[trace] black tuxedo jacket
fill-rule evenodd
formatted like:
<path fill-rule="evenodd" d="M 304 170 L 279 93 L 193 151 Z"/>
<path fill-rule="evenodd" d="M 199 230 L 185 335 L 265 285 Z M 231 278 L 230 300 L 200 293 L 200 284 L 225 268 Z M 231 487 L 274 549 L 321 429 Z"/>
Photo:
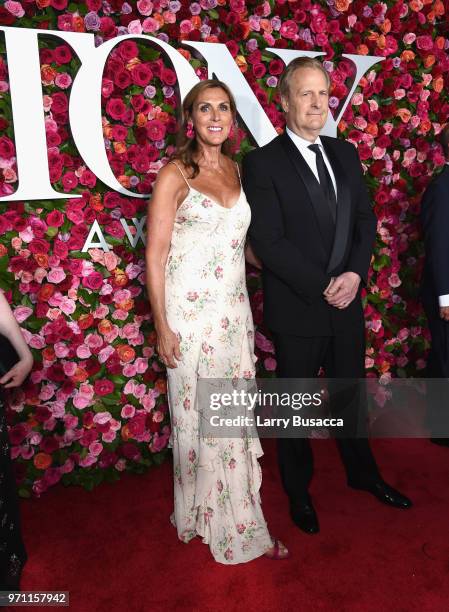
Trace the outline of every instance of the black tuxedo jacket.
<path fill-rule="evenodd" d="M 324 136 L 320 137 L 335 176 L 337 187 L 337 219 L 335 225 L 317 204 L 323 195 L 319 182 L 289 136 L 285 132 L 265 146 L 249 153 L 243 160 L 243 186 L 251 207 L 252 215 L 249 236 L 252 247 L 263 263 L 264 321 L 272 331 L 305 336 L 326 336 L 340 333 L 354 325 L 364 325 L 360 293 L 347 309 L 340 310 L 327 304 L 322 294 L 332 277 L 346 271 L 357 272 L 366 283 L 376 232 L 376 219 L 369 200 L 357 151 L 353 145 L 342 140 Z"/>
<path fill-rule="evenodd" d="M 445 165 L 443 171 L 431 181 L 423 195 L 421 206 L 421 218 L 424 236 L 425 254 L 425 261 L 422 282 L 422 295 L 428 316 L 436 316 L 439 320 L 439 296 L 449 294 L 449 166 Z"/>

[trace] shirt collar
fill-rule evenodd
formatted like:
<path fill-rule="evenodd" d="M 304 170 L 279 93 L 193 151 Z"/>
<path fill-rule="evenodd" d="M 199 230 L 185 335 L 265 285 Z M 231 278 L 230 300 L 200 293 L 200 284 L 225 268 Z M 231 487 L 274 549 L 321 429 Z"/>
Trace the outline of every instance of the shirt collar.
<path fill-rule="evenodd" d="M 319 136 L 317 138 L 314 143 L 312 143 L 293 132 L 293 131 L 286 126 L 286 132 L 295 144 L 300 151 L 300 152 L 308 148 L 312 144 L 318 144 L 322 148 L 323 146 Z"/>

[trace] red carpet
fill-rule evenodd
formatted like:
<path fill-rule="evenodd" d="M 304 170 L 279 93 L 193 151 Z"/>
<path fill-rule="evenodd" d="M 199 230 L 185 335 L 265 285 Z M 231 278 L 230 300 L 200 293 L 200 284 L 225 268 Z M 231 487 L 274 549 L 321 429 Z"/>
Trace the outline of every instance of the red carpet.
<path fill-rule="evenodd" d="M 323 440 L 314 441 L 316 469 L 312 492 L 321 523 L 321 533 L 313 536 L 304 535 L 290 521 L 286 499 L 280 485 L 272 440 L 263 440 L 266 454 L 262 461 L 264 480 L 262 495 L 266 517 L 272 533 L 286 541 L 292 553 L 291 560 L 277 562 L 262 558 L 245 565 L 221 566 L 213 561 L 207 546 L 197 539 L 187 545 L 179 542 L 169 520 L 172 503 L 171 466 L 169 462 L 143 476 L 126 475 L 119 483 L 102 485 L 92 492 L 73 487 L 67 489 L 59 485 L 41 498 L 22 502 L 24 534 L 29 556 L 22 583 L 23 590 L 70 590 L 71 610 L 85 612 L 188 610 L 207 611 L 257 610 L 344 611 L 396 611 L 445 612 L 449 605 L 449 449 L 435 446 L 426 440 L 377 440 L 373 445 L 385 478 L 409 495 L 415 504 L 411 510 L 396 510 L 383 506 L 367 493 L 353 491 L 346 487 L 343 470 L 334 443 Z"/>

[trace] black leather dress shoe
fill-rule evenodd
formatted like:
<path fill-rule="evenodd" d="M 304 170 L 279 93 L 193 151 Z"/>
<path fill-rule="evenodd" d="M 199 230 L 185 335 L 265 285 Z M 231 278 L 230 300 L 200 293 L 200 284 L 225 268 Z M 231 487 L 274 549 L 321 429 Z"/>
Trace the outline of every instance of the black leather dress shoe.
<path fill-rule="evenodd" d="M 387 505 L 402 509 L 408 508 L 412 506 L 411 500 L 389 485 L 381 480 L 370 485 L 361 486 L 349 484 L 352 489 L 363 490 L 372 493 L 378 500 Z"/>
<path fill-rule="evenodd" d="M 303 531 L 308 534 L 319 533 L 319 527 L 318 518 L 312 503 L 310 499 L 308 502 L 299 504 L 291 505 L 290 510 L 291 517 L 294 523 Z"/>
<path fill-rule="evenodd" d="M 430 438 L 430 441 L 435 444 L 442 446 L 444 446 L 449 447 L 449 438 Z"/>

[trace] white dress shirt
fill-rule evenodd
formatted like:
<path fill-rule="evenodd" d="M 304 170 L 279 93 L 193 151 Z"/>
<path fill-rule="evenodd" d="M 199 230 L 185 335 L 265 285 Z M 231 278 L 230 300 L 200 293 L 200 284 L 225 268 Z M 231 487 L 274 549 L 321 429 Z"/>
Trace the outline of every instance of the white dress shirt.
<path fill-rule="evenodd" d="M 439 296 L 439 306 L 441 307 L 445 307 L 449 306 L 449 294 L 444 294 L 446 295 Z M 446 162 L 446 165 L 449 165 L 449 162 Z"/>
<path fill-rule="evenodd" d="M 313 143 L 299 136 L 287 127 L 286 128 L 286 132 L 296 146 L 315 176 L 319 183 L 319 178 L 316 161 L 316 154 L 308 148 L 309 145 L 314 144 L 318 144 L 320 148 L 325 163 L 333 183 L 336 196 L 337 196 L 337 187 L 335 178 L 332 167 L 327 157 L 326 153 L 319 137 Z"/>

